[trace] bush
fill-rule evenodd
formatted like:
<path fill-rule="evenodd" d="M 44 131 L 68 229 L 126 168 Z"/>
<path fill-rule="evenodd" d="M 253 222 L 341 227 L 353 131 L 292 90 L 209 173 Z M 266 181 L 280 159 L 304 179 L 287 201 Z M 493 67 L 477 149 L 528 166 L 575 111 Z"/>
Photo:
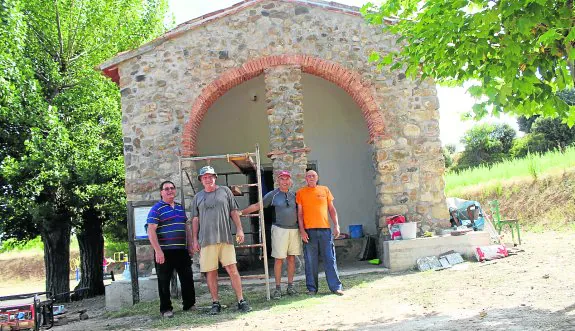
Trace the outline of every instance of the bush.
<path fill-rule="evenodd" d="M 105 256 L 111 257 L 115 252 L 123 252 L 127 254 L 128 254 L 129 249 L 128 242 L 118 242 L 109 240 L 105 240 L 104 247 Z"/>
<path fill-rule="evenodd" d="M 523 137 L 514 140 L 513 146 L 510 151 L 511 158 L 519 158 L 526 157 L 530 153 L 538 153 L 536 154 L 544 153 L 552 148 L 551 144 L 545 137 L 545 136 L 539 133 L 531 133 L 533 134 L 528 134 Z"/>
<path fill-rule="evenodd" d="M 25 241 L 26 240 L 20 241 L 13 238 L 8 239 L 2 242 L 2 244 L 0 247 L 0 253 L 4 253 L 13 251 L 34 250 L 38 250 L 43 251 L 43 243 L 40 236 L 37 237 L 31 240 Z"/>

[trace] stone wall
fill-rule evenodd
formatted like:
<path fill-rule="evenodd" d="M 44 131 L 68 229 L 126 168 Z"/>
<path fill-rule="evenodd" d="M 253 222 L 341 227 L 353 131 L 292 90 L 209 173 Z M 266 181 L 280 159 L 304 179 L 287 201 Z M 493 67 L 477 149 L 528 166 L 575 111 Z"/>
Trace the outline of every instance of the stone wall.
<path fill-rule="evenodd" d="M 182 25 L 162 39 L 131 53 L 120 55 L 106 65 L 118 67 L 122 98 L 124 145 L 126 161 L 126 192 L 129 200 L 151 200 L 160 198 L 155 186 L 164 179 L 179 181 L 178 156 L 195 154 L 198 129 L 205 114 L 213 103 L 229 89 L 261 74 L 265 75 L 271 150 L 275 169 L 292 169 L 299 184 L 306 161 L 306 146 L 301 113 L 306 111 L 305 104 L 300 102 L 299 80 L 302 72 L 319 76 L 334 83 L 350 94 L 362 111 L 369 132 L 376 175 L 374 181 L 379 207 L 377 218 L 383 228 L 385 215 L 406 214 L 409 220 L 418 221 L 422 231 L 447 224 L 448 215 L 445 202 L 443 176 L 444 172 L 438 121 L 438 101 L 433 81 L 411 81 L 401 72 L 391 72 L 387 67 L 380 71 L 367 59 L 373 50 L 384 54 L 397 49 L 396 37 L 382 32 L 380 28 L 366 24 L 356 11 L 340 10 L 334 4 L 318 1 L 324 7 L 308 4 L 304 1 L 255 1 L 250 4 L 232 8 L 207 22 L 195 21 Z"/>
<path fill-rule="evenodd" d="M 307 163 L 304 135 L 303 100 L 301 78 L 302 72 L 300 66 L 277 66 L 265 69 L 266 101 L 268 109 L 268 117 L 270 133 L 270 157 L 273 161 L 273 166 L 276 171 L 285 170 L 292 170 L 293 190 L 297 190 L 305 185 L 305 174 Z"/>

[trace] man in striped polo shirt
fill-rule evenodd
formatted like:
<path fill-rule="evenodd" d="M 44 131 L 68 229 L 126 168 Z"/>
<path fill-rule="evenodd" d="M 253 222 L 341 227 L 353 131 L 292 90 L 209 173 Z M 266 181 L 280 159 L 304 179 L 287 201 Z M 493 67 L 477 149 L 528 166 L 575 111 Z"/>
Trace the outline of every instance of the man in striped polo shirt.
<path fill-rule="evenodd" d="M 160 301 L 160 310 L 162 317 L 173 318 L 173 309 L 170 297 L 170 281 L 174 270 L 176 270 L 180 280 L 184 311 L 195 310 L 195 292 L 191 262 L 191 258 L 188 252 L 186 240 L 186 216 L 183 207 L 174 201 L 176 194 L 176 185 L 170 181 L 163 181 L 160 186 L 161 199 L 151 209 L 147 217 L 148 236 L 155 253 L 156 270 L 158 279 L 158 286 Z"/>

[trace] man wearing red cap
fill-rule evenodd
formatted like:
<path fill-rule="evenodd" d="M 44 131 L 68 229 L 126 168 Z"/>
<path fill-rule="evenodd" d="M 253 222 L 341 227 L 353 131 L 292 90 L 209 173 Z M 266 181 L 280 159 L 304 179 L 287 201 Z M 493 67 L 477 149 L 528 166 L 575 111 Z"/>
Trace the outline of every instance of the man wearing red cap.
<path fill-rule="evenodd" d="M 263 203 L 264 209 L 273 205 L 275 213 L 275 221 L 272 226 L 271 232 L 272 246 L 272 256 L 275 260 L 274 265 L 274 269 L 276 288 L 271 295 L 275 299 L 280 299 L 282 294 L 281 289 L 281 277 L 283 262 L 287 258 L 288 283 L 286 292 L 289 296 L 297 294 L 293 285 L 293 280 L 295 272 L 295 255 L 301 255 L 302 245 L 297 218 L 297 211 L 295 198 L 295 194 L 289 190 L 292 184 L 291 175 L 289 171 L 280 171 L 278 174 L 278 183 L 279 187 L 268 193 L 263 197 Z M 249 206 L 242 210 L 242 214 L 252 213 L 259 210 L 259 204 L 257 203 Z"/>

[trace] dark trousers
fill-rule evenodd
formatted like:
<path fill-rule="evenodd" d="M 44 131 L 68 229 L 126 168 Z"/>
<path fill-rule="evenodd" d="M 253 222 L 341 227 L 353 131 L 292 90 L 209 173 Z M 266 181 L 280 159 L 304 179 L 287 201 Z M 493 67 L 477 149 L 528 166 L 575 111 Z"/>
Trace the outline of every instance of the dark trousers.
<path fill-rule="evenodd" d="M 161 264 L 156 263 L 156 271 L 158 279 L 158 286 L 160 301 L 160 312 L 172 311 L 173 308 L 170 296 L 170 283 L 174 269 L 176 271 L 180 281 L 183 303 L 183 310 L 187 310 L 194 305 L 196 301 L 195 296 L 195 291 L 192 268 L 191 266 L 192 262 L 187 250 L 183 249 L 177 249 L 173 250 L 164 250 L 165 262 Z"/>

